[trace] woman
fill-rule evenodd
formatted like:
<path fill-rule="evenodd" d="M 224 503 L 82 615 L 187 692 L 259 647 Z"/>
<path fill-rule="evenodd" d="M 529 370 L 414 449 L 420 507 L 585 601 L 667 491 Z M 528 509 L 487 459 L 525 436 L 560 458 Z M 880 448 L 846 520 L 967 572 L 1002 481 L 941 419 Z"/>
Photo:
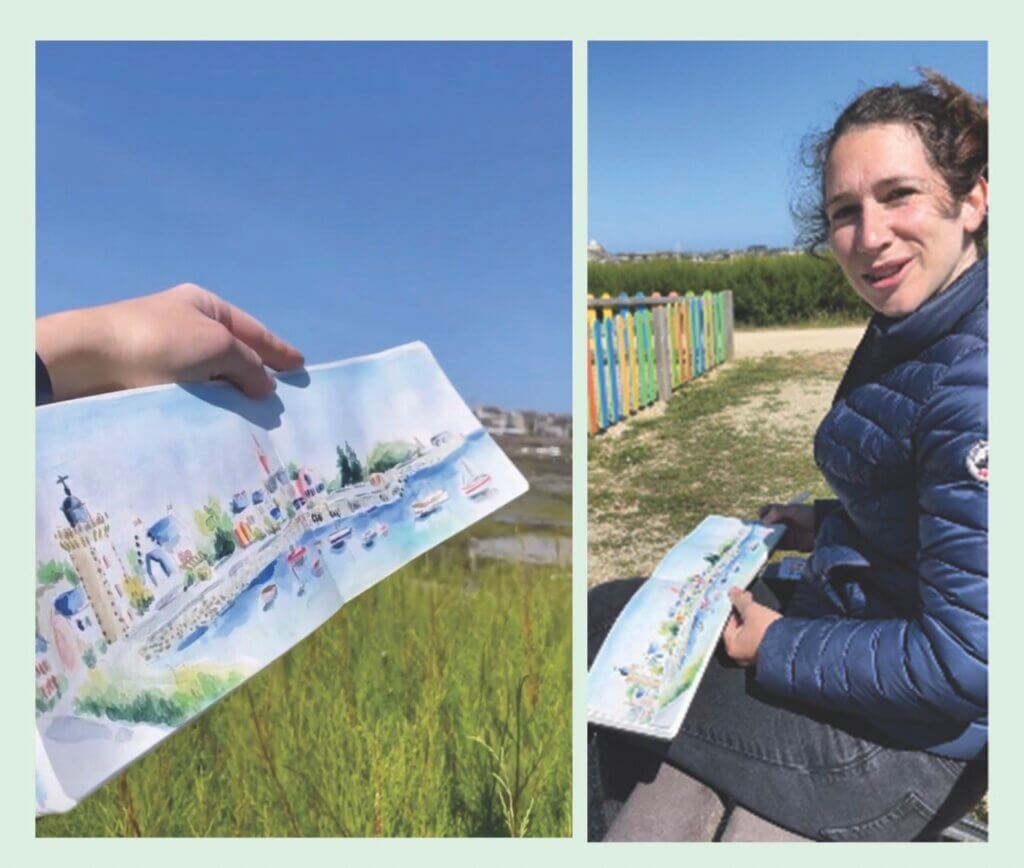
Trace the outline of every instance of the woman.
<path fill-rule="evenodd" d="M 715 662 L 709 669 L 678 737 L 668 746 L 642 745 L 758 815 L 806 837 L 831 840 L 902 840 L 931 837 L 967 810 L 985 789 L 987 737 L 987 263 L 981 254 L 987 226 L 987 109 L 983 103 L 930 71 L 920 85 L 872 88 L 849 105 L 815 148 L 816 206 L 806 217 L 804 238 L 814 244 L 826 239 L 852 288 L 876 311 L 815 437 L 815 459 L 838 499 L 809 506 L 767 505 L 761 519 L 788 525 L 782 547 L 813 551 L 793 599 L 782 614 L 765 590 L 732 593 L 734 609 L 724 633 L 725 652 L 740 668 Z M 610 595 L 628 596 L 629 588 L 593 592 L 590 606 L 598 634 L 606 628 Z M 600 732 L 597 745 L 602 762 L 609 756 L 616 736 Z"/>

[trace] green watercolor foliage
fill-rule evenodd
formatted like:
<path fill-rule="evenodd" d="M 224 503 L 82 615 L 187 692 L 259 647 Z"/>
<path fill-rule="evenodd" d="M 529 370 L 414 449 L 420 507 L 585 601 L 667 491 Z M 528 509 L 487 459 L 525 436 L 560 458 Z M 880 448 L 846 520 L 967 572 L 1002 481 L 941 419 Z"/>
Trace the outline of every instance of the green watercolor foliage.
<path fill-rule="evenodd" d="M 410 442 L 396 440 L 376 443 L 369 452 L 366 461 L 369 473 L 383 472 L 411 458 L 416 452 L 416 446 Z"/>
<path fill-rule="evenodd" d="M 118 721 L 173 726 L 180 725 L 240 683 L 244 676 L 240 671 L 221 674 L 201 671 L 192 666 L 176 674 L 174 690 L 168 692 L 156 689 L 140 689 L 129 692 L 124 688 L 109 686 L 80 697 L 76 702 L 76 711 Z"/>
<path fill-rule="evenodd" d="M 733 291 L 735 324 L 739 327 L 751 327 L 808 324 L 830 324 L 867 321 L 871 311 L 850 288 L 834 258 L 828 254 L 817 256 L 801 255 L 741 256 L 724 261 L 702 262 L 669 259 L 632 263 L 591 263 L 588 267 L 588 292 L 596 297 L 603 295 L 669 293 Z"/>
<path fill-rule="evenodd" d="M 509 836 L 561 836 L 571 834 L 571 622 L 570 577 L 568 569 L 481 561 L 475 569 L 469 568 L 465 535 L 444 544 L 350 602 L 322 628 L 68 813 L 38 820 L 37 836 Z"/>
<path fill-rule="evenodd" d="M 37 585 L 54 585 L 65 579 L 75 587 L 79 582 L 78 577 L 70 563 L 64 560 L 51 560 L 37 563 Z"/>

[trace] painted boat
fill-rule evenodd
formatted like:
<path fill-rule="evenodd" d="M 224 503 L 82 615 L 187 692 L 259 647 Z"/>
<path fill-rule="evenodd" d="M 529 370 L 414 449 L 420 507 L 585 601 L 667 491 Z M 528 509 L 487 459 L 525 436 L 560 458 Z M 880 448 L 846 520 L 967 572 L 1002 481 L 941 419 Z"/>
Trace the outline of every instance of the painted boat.
<path fill-rule="evenodd" d="M 462 463 L 461 488 L 462 492 L 466 497 L 473 498 L 484 494 L 488 489 L 492 480 L 489 474 L 485 473 L 475 473 L 468 463 L 464 461 Z"/>
<path fill-rule="evenodd" d="M 448 493 L 442 489 L 437 489 L 423 496 L 418 500 L 411 504 L 412 511 L 417 518 L 423 517 L 437 510 L 448 498 Z"/>
<path fill-rule="evenodd" d="M 260 593 L 260 600 L 264 611 L 268 610 L 273 604 L 276 599 L 278 592 L 277 584 L 271 583 L 263 588 Z"/>
<path fill-rule="evenodd" d="M 328 541 L 332 549 L 339 550 L 343 548 L 347 540 L 351 537 L 352 531 L 351 527 L 346 527 L 329 534 Z"/>
<path fill-rule="evenodd" d="M 287 557 L 287 561 L 290 566 L 299 566 L 303 564 L 307 549 L 303 546 L 299 546 L 297 547 L 292 547 Z"/>
<path fill-rule="evenodd" d="M 483 473 L 462 484 L 462 491 L 464 495 L 471 498 L 476 497 L 486 492 L 489 488 L 491 482 L 491 478 L 489 474 Z"/>
<path fill-rule="evenodd" d="M 384 522 L 380 522 L 374 526 L 374 530 L 376 531 L 377 535 L 383 537 L 388 535 L 389 530 L 389 526 Z"/>
<path fill-rule="evenodd" d="M 373 545 L 378 534 L 374 528 L 369 528 L 364 533 L 362 537 L 362 544 L 366 549 Z"/>

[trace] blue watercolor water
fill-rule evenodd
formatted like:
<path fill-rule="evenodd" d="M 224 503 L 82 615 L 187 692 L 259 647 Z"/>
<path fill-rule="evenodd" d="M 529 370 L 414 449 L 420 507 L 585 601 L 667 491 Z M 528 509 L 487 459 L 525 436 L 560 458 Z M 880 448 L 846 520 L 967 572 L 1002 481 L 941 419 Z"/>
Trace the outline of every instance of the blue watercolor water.
<path fill-rule="evenodd" d="M 301 565 L 288 565 L 286 553 L 269 563 L 234 601 L 227 605 L 212 622 L 186 636 L 173 651 L 160 658 L 160 664 L 173 665 L 201 660 L 217 659 L 229 664 L 238 653 L 264 661 L 271 660 L 321 624 L 347 601 L 396 570 L 405 563 L 482 517 L 506 499 L 499 490 L 503 484 L 510 488 L 514 478 L 500 473 L 509 464 L 506 458 L 482 430 L 468 436 L 465 443 L 443 461 L 407 477 L 402 498 L 354 517 L 328 521 L 303 533 L 297 542 L 308 550 Z M 469 498 L 461 492 L 464 461 L 474 473 L 491 473 L 493 483 L 481 497 Z M 417 519 L 410 504 L 439 489 L 449 494 L 438 510 Z M 342 549 L 332 549 L 327 537 L 345 526 L 353 530 Z M 364 546 L 362 540 L 365 530 L 386 524 L 389 532 L 376 538 L 372 546 Z M 271 581 L 278 587 L 274 604 L 265 609 L 260 594 Z M 319 558 L 324 568 L 322 577 L 313 576 L 313 562 Z"/>

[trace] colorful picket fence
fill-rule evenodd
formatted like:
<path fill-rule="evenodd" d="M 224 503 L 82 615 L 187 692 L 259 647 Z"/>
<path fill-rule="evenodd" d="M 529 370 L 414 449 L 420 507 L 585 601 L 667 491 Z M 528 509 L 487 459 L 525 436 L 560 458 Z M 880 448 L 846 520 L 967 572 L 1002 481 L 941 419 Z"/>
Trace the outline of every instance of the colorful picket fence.
<path fill-rule="evenodd" d="M 588 422 L 591 434 L 602 431 L 659 400 L 668 400 L 673 390 L 733 356 L 733 300 L 731 291 L 713 293 L 661 296 L 658 292 L 648 296 L 588 297 Z"/>

